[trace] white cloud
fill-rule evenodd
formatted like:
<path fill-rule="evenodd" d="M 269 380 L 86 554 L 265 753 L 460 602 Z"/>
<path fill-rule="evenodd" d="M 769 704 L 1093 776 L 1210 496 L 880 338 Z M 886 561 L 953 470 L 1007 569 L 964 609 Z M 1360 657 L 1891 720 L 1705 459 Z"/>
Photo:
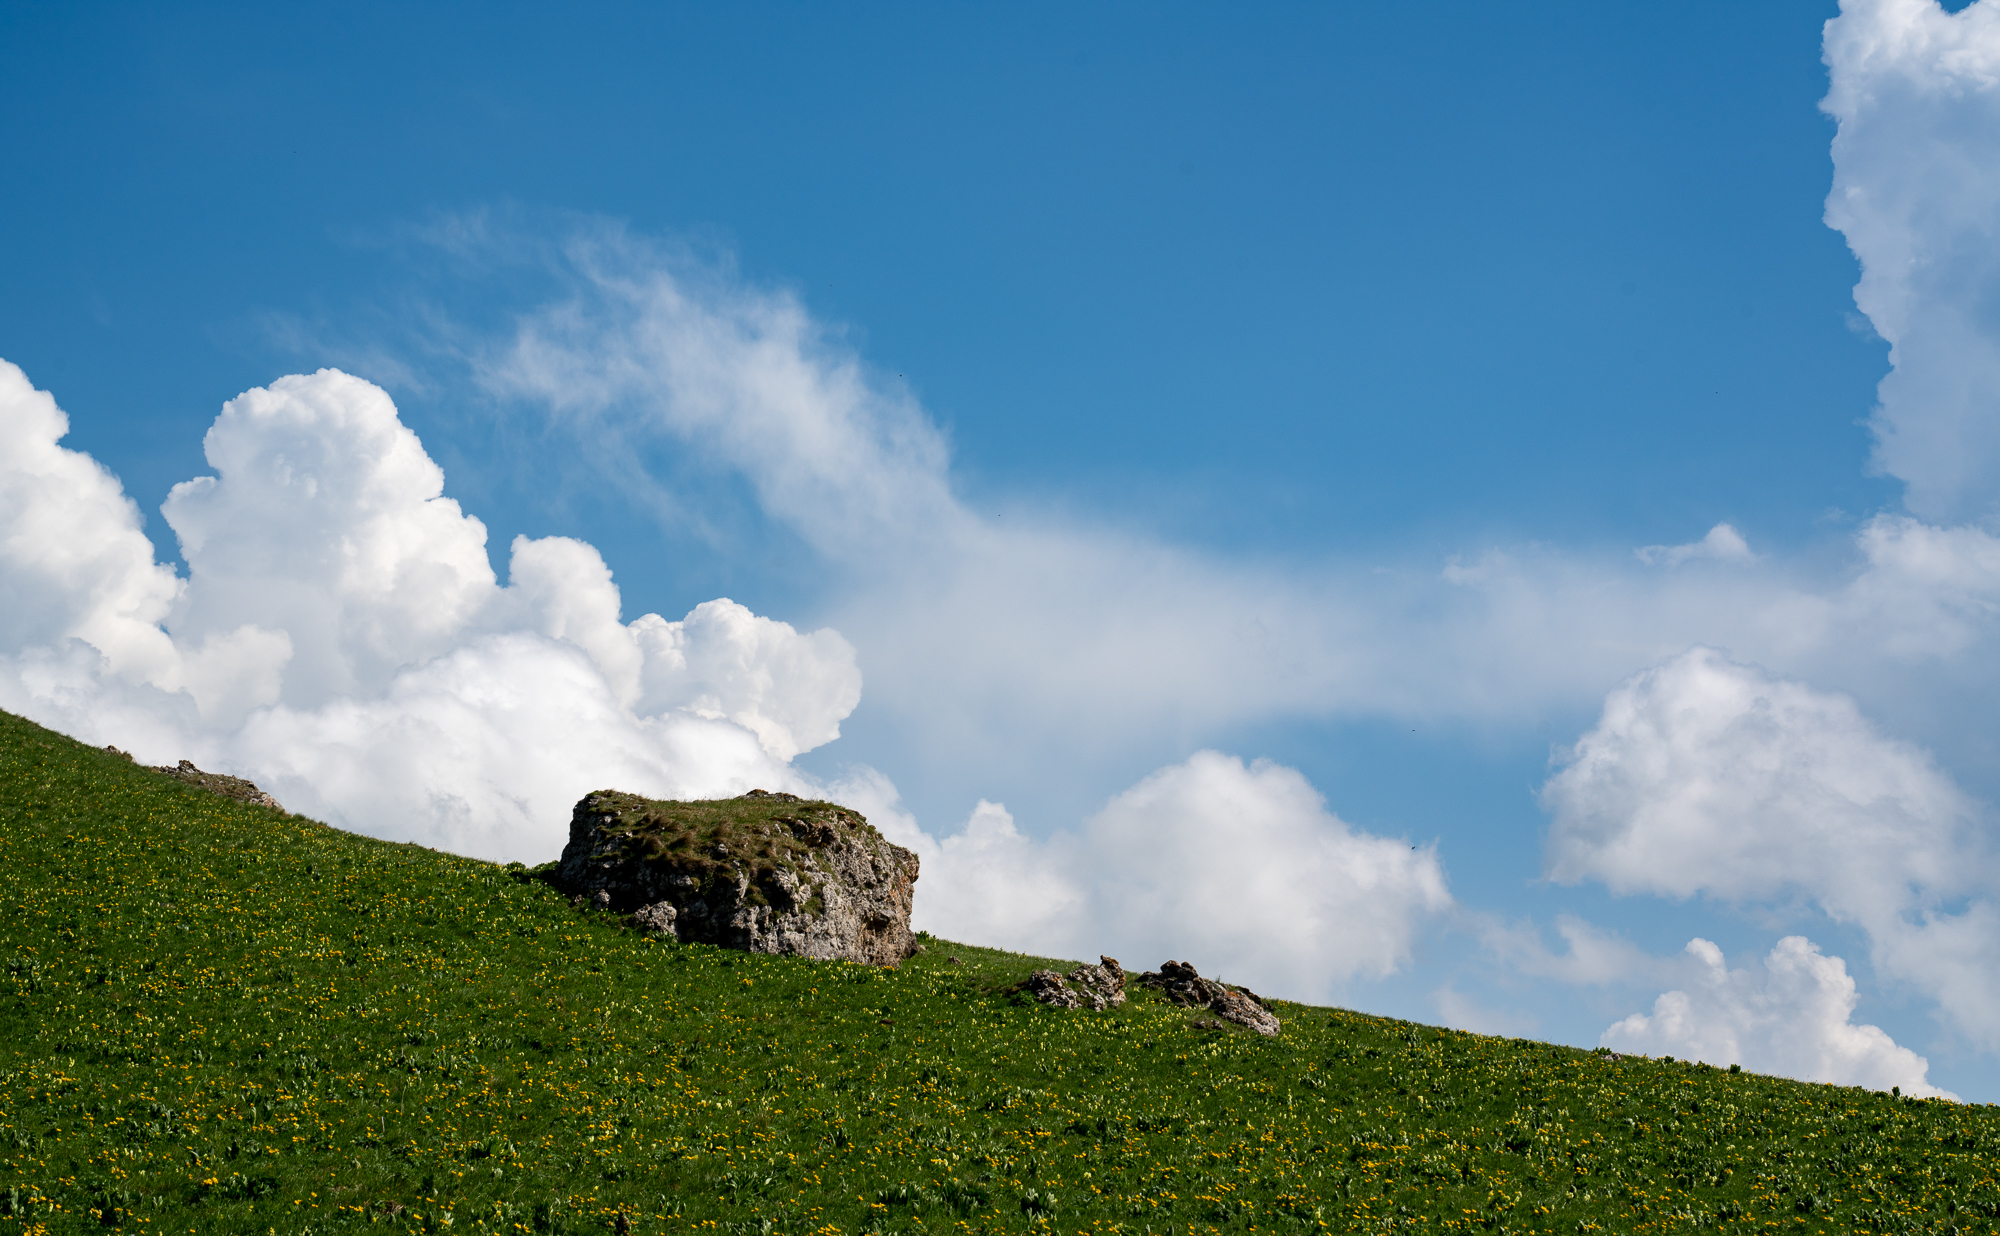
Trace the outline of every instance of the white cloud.
<path fill-rule="evenodd" d="M 2000 912 L 1990 886 L 1983 896 L 1969 901 L 1955 913 L 1927 908 L 1870 926 L 1872 961 L 1877 975 L 1912 986 L 1936 999 L 1942 1019 L 1978 1049 L 2000 1051 Z"/>
<path fill-rule="evenodd" d="M 1994 514 L 2000 446 L 2000 304 L 1992 294 L 2000 282 L 2000 6 L 1986 0 L 1949 15 L 1933 0 L 1843 0 L 1840 16 L 1826 24 L 1824 48 L 1832 85 L 1822 107 L 1839 122 L 1833 145 L 1835 177 L 1826 212 L 1827 223 L 1843 232 L 1864 269 L 1855 300 L 1891 348 L 1892 373 L 1881 382 L 1875 425 L 1878 467 L 1907 482 L 1909 508 L 1926 518 L 1974 519 Z"/>
<path fill-rule="evenodd" d="M 164 508 L 190 569 L 185 582 L 154 562 L 131 502 L 92 460 L 56 445 L 68 426 L 52 400 L 10 365 L 0 368 L 0 503 L 8 539 L 0 545 L 0 595 L 11 597 L 12 652 L 0 659 L 0 705 L 97 742 L 115 742 L 154 762 L 185 758 L 252 777 L 294 808 L 352 828 L 493 857 L 544 860 L 561 847 L 572 802 L 606 785 L 659 795 L 708 796 L 752 787 L 811 789 L 787 761 L 832 739 L 861 692 L 853 648 L 832 630 L 803 634 L 721 598 L 675 622 L 649 614 L 625 625 L 612 575 L 593 547 L 567 538 L 516 539 L 509 586 L 501 588 L 486 557 L 484 526 L 443 495 L 443 475 L 378 387 L 333 370 L 286 378 L 228 402 L 204 442 L 216 475 L 176 485 Z"/>
<path fill-rule="evenodd" d="M 1884 515 L 1869 521 L 1860 531 L 1856 543 L 1866 563 L 1840 598 L 1848 626 L 1862 633 L 1887 657 L 1904 664 L 1955 661 L 1991 636 L 2000 613 L 2000 540 L 1982 529 L 1966 526 L 1941 528 L 1906 517 Z"/>
<path fill-rule="evenodd" d="M 918 892 L 918 924 L 955 940 L 997 944 L 1024 952 L 1089 959 L 1114 950 L 1108 941 L 1091 939 L 1093 903 L 1102 873 L 1091 872 L 1072 835 L 1060 832 L 1045 840 L 1023 836 L 1005 806 L 980 800 L 959 832 L 939 840 L 920 840 L 928 881 Z"/>
<path fill-rule="evenodd" d="M 1022 835 L 1005 807 L 982 801 L 959 833 L 939 839 L 919 831 L 880 785 L 836 787 L 902 844 L 916 848 L 924 864 L 916 904 L 918 926 L 948 937 L 1061 956 L 1117 955 L 1132 968 L 1151 968 L 1172 957 L 1270 994 L 1323 1000 L 1349 978 L 1387 976 L 1408 961 L 1423 930 L 1453 904 L 1434 848 L 1357 831 L 1327 810 L 1320 794 L 1293 768 L 1205 751 L 1155 772 L 1113 798 L 1077 832 L 1037 839 Z"/>
<path fill-rule="evenodd" d="M 1974 806 L 1925 752 L 1879 734 L 1850 699 L 1764 674 L 1699 647 L 1641 675 L 1609 694 L 1599 724 L 1570 750 L 1542 793 L 1553 819 L 1548 841 L 1550 875 L 1562 882 L 1599 878 L 1615 891 L 1764 899 L 1803 887 L 1841 918 L 1878 921 L 1909 905 L 1914 888 L 1954 893 L 1978 877 L 1965 860 L 1972 851 Z"/>
<path fill-rule="evenodd" d="M 1982 825 L 1986 815 L 1923 750 L 1880 734 L 1849 698 L 1776 678 L 1697 648 L 1632 680 L 1608 695 L 1599 724 L 1567 753 L 1542 794 L 1553 818 L 1547 844 L 1549 873 L 1560 882 L 1598 879 L 1614 890 L 1682 897 L 1705 894 L 1741 902 L 1771 902 L 1798 895 L 1869 932 L 1876 970 L 1927 992 L 1953 1027 L 1984 1046 L 2000 1043 L 2000 998 L 1993 997 L 2000 947 L 2000 917 L 1989 900 L 1999 886 Z M 1943 906 L 1969 896 L 1963 908 L 1951 914 Z"/>
<path fill-rule="evenodd" d="M 1672 546 L 1658 545 L 1643 547 L 1634 552 L 1641 562 L 1656 565 L 1677 566 L 1690 560 L 1701 559 L 1736 562 L 1751 562 L 1755 557 L 1742 535 L 1731 524 L 1721 523 L 1714 526 L 1701 541 Z"/>
<path fill-rule="evenodd" d="M 591 789 L 614 788 L 662 797 L 697 798 L 733 794 L 748 788 L 809 789 L 809 784 L 763 750 L 753 734 L 740 727 L 679 712 L 644 718 L 620 707 L 587 653 L 568 643 L 521 632 L 484 637 L 397 675 L 380 696 L 342 698 L 310 711 L 279 706 L 257 713 L 243 730 L 219 743 L 227 762 L 255 770 L 258 781 L 292 809 L 385 836 L 408 838 L 461 853 L 539 861 L 554 857 L 567 839 L 570 807 Z"/>
<path fill-rule="evenodd" d="M 60 447 L 69 422 L 48 393 L 35 390 L 19 367 L 0 359 L 0 638 L 8 650 L 78 638 L 87 641 L 119 669 L 142 677 L 173 677 L 174 654 L 159 624 L 182 590 L 171 569 L 156 565 L 137 507 L 125 496 L 117 479 L 89 456 Z"/>
<path fill-rule="evenodd" d="M 801 635 L 788 624 L 761 617 L 725 598 L 699 604 L 682 622 L 668 623 L 654 615 L 642 616 L 631 628 L 644 655 L 638 711 L 648 716 L 676 708 L 701 716 L 726 718 L 752 731 L 775 757 L 785 760 L 838 738 L 839 724 L 860 702 L 861 683 L 852 646 L 835 631 L 827 629 Z"/>
<path fill-rule="evenodd" d="M 1097 878 L 1096 928 L 1128 951 L 1148 945 L 1186 961 L 1200 950 L 1213 950 L 1219 964 L 1246 983 L 1292 987 L 1300 976 L 1325 976 L 1328 981 L 1389 975 L 1409 956 L 1427 919 L 1451 905 L 1434 848 L 1357 831 L 1326 809 L 1323 798 L 1298 771 L 1265 760 L 1243 761 L 1205 750 L 1150 775 L 1112 800 L 1086 823 L 1083 834 Z"/>
<path fill-rule="evenodd" d="M 1809 1081 L 1887 1089 L 1898 1085 L 1906 1095 L 1957 1097 L 1928 1084 L 1926 1059 L 1900 1046 L 1877 1026 L 1851 1022 L 1859 996 L 1841 958 L 1825 956 L 1805 937 L 1793 936 L 1781 940 L 1761 963 L 1730 971 L 1718 946 L 1699 937 L 1689 943 L 1686 987 L 1659 995 L 1650 1014 L 1634 1014 L 1609 1027 L 1600 1039 L 1601 1045 L 1625 1052 L 1674 1056 L 1718 1065 L 1739 1064 L 1750 1070 Z"/>
<path fill-rule="evenodd" d="M 243 623 L 286 634 L 289 655 L 271 698 L 237 699 L 234 719 L 265 703 L 312 707 L 356 693 L 379 694 L 401 668 L 449 652 L 497 590 L 485 549 L 485 527 L 443 494 L 444 474 L 398 417 L 386 392 L 332 369 L 283 379 L 227 402 L 203 441 L 206 458 L 218 474 L 176 484 L 162 509 L 189 567 L 188 585 L 167 624 L 182 645 Z"/>
<path fill-rule="evenodd" d="M 695 267 L 611 224 L 575 230 L 562 245 L 578 296 L 523 317 L 506 346 L 481 358 L 479 377 L 495 391 L 537 399 L 557 414 L 619 438 L 638 424 L 698 445 L 747 477 L 762 507 L 824 552 L 841 558 L 883 536 L 952 539 L 973 522 L 948 493 L 946 440 L 904 389 L 878 381 L 789 295 L 758 292 L 720 271 Z"/>

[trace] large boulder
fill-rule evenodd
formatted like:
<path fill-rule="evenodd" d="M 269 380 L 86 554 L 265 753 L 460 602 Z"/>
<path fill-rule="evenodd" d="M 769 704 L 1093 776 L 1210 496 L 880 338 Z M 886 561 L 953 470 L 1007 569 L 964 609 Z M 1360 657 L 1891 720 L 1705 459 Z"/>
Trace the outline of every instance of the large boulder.
<path fill-rule="evenodd" d="M 730 800 L 660 801 L 607 789 L 586 796 L 574 808 L 569 842 L 547 880 L 583 903 L 630 915 L 641 929 L 689 941 L 762 952 L 894 966 L 917 950 L 909 919 L 919 860 L 912 852 L 889 842 L 860 815 L 839 805 L 758 790 Z"/>

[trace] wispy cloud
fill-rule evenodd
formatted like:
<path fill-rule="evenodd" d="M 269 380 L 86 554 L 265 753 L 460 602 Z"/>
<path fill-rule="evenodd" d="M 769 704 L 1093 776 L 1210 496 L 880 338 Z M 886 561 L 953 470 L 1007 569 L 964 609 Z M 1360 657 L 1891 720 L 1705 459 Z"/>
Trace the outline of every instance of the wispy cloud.
<path fill-rule="evenodd" d="M 1852 689 L 1871 690 L 1868 649 L 1888 642 L 1876 662 L 1923 660 L 1935 626 L 1961 647 L 1993 639 L 1991 538 L 1886 517 L 1867 524 L 1838 569 L 1754 556 L 1740 530 L 1722 523 L 1689 545 L 1644 547 L 1627 559 L 1535 546 L 1487 550 L 1453 562 L 1371 561 L 1348 552 L 1312 557 L 1223 557 L 1083 514 L 1014 508 L 1003 521 L 975 513 L 956 491 L 947 442 L 898 380 L 873 371 L 789 292 L 754 288 L 613 224 L 598 222 L 549 252 L 560 293 L 472 354 L 479 383 L 500 398 L 529 404 L 582 437 L 664 442 L 750 484 L 763 511 L 839 567 L 826 602 L 869 665 L 871 708 L 892 713 L 929 760 L 964 752 L 1041 764 L 1052 750 L 1129 755 L 1173 736 L 1284 716 L 1416 716 L 1502 723 L 1583 706 L 1626 676 L 1704 642 L 1814 677 L 1830 671 Z M 1911 577 L 1917 554 L 1933 555 L 1931 578 Z M 1960 540 L 1947 564 L 1928 541 Z"/>

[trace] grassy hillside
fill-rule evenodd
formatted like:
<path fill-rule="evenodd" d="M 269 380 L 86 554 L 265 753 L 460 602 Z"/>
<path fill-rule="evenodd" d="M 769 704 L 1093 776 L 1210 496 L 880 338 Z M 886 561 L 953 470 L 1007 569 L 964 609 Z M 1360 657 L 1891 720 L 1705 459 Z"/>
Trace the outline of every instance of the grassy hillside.
<path fill-rule="evenodd" d="M 1993 1232 L 2000 1209 L 1997 1109 L 1927 1102 L 1429 1028 L 1332 1009 L 1284 1006 L 1281 1037 L 1193 1027 L 1191 1014 L 1141 997 L 1102 1015 L 1025 1007 L 1002 990 L 1038 960 L 938 941 L 897 972 L 650 942 L 494 865 L 367 839 L 211 795 L 0 713 L 0 1235 L 121 1228 L 164 1233 L 717 1231 L 761 1236 L 880 1232 L 1610 1231 L 1724 1230 Z"/>

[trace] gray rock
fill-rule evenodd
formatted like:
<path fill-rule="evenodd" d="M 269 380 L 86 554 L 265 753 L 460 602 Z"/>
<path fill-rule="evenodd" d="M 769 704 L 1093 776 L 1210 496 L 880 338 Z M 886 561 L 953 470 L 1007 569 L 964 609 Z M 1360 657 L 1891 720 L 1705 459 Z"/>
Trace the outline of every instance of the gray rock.
<path fill-rule="evenodd" d="M 1068 981 L 1076 986 L 1093 1009 L 1099 1010 L 1122 1005 L 1126 1002 L 1126 975 L 1116 959 L 1101 955 L 1099 965 L 1081 965 L 1067 975 Z"/>
<path fill-rule="evenodd" d="M 1087 1007 L 1098 1011 L 1125 1004 L 1125 973 L 1115 959 L 1101 956 L 1099 965 L 1080 965 L 1066 976 L 1048 969 L 1038 970 L 1014 988 L 1046 1006 L 1070 1009 Z"/>
<path fill-rule="evenodd" d="M 1263 1035 L 1275 1036 L 1282 1025 L 1263 999 L 1246 990 L 1201 977 L 1192 965 L 1170 960 L 1162 964 L 1161 971 L 1141 973 L 1139 982 L 1157 991 L 1171 1003 L 1189 1007 L 1210 1009 L 1223 1019 L 1245 1026 Z"/>
<path fill-rule="evenodd" d="M 1040 1003 L 1054 1008 L 1075 1009 L 1082 1007 L 1083 1001 L 1077 992 L 1068 987 L 1061 975 L 1052 970 L 1041 969 L 1035 971 L 1015 988 Z"/>
<path fill-rule="evenodd" d="M 576 901 L 627 915 L 642 930 L 680 939 L 754 951 L 895 966 L 918 948 L 909 921 L 918 861 L 916 854 L 888 842 L 859 814 L 833 804 L 758 790 L 735 799 L 692 802 L 658 801 L 610 790 L 587 795 L 574 809 L 569 842 L 547 880 Z"/>
<path fill-rule="evenodd" d="M 153 766 L 153 770 L 216 794 L 240 801 L 268 807 L 283 812 L 284 808 L 274 797 L 246 779 L 202 771 L 189 760 L 182 759 L 177 767 Z M 108 746 L 106 750 L 130 758 L 128 754 Z"/>

